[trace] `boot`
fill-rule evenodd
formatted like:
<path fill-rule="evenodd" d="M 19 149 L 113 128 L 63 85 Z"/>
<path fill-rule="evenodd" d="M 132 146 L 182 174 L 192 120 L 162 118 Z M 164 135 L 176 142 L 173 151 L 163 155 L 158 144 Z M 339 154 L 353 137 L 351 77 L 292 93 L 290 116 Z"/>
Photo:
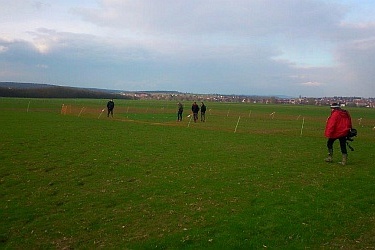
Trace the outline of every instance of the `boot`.
<path fill-rule="evenodd" d="M 328 152 L 328 157 L 326 158 L 325 159 L 326 162 L 332 162 L 333 160 L 333 149 L 330 149 L 328 150 L 329 154 Z"/>
<path fill-rule="evenodd" d="M 346 154 L 342 154 L 342 161 L 338 163 L 344 166 L 346 165 L 347 161 L 347 159 L 348 155 Z"/>

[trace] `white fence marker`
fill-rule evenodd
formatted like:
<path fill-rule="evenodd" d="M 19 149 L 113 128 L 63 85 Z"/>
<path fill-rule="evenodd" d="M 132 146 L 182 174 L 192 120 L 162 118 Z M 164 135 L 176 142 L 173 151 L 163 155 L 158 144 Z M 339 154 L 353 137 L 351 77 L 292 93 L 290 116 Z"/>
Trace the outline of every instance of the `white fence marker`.
<path fill-rule="evenodd" d="M 32 101 L 29 101 L 27 109 L 27 114 L 29 112 L 30 102 Z"/>
<path fill-rule="evenodd" d="M 85 109 L 85 106 L 84 108 L 83 106 L 78 116 L 79 118 L 81 114 Z"/>
<path fill-rule="evenodd" d="M 238 125 L 240 120 L 240 115 L 237 122 L 234 132 L 235 133 L 236 133 Z"/>
<path fill-rule="evenodd" d="M 104 109 L 102 109 L 100 115 L 99 113 L 98 120 L 100 118 L 104 111 Z"/>
<path fill-rule="evenodd" d="M 190 115 L 188 117 L 190 116 L 190 119 L 187 127 L 191 126 L 190 125 L 190 123 L 192 119 L 193 115 Z"/>
<path fill-rule="evenodd" d="M 303 118 L 301 129 L 300 136 L 302 136 L 303 132 L 303 130 L 305 119 Z"/>

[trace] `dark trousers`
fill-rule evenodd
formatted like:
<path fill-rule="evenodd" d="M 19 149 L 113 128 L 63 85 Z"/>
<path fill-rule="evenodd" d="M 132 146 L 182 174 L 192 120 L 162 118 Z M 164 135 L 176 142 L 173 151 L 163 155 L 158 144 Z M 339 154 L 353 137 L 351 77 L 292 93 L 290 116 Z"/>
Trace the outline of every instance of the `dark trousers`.
<path fill-rule="evenodd" d="M 205 120 L 205 112 L 201 112 L 201 121 L 204 122 Z"/>
<path fill-rule="evenodd" d="M 110 113 L 113 118 L 113 109 L 108 109 L 108 112 L 107 117 L 109 117 Z"/>
<path fill-rule="evenodd" d="M 194 122 L 196 122 L 198 119 L 198 113 L 193 113 Z"/>
<path fill-rule="evenodd" d="M 178 111 L 178 121 L 182 121 L 182 114 L 183 112 L 182 111 Z"/>
<path fill-rule="evenodd" d="M 338 138 L 329 138 L 327 142 L 327 147 L 329 151 L 330 149 L 333 153 L 333 146 L 334 142 L 338 139 L 340 143 L 341 153 L 343 154 L 347 154 L 346 141 L 346 137 L 342 137 Z"/>

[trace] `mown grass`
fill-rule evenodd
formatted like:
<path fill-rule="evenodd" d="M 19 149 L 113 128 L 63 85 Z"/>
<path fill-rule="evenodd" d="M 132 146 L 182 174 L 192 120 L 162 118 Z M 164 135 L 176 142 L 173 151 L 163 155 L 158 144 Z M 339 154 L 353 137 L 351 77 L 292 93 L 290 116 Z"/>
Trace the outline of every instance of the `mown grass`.
<path fill-rule="evenodd" d="M 55 249 L 79 248 L 132 249 L 252 249 L 269 248 L 280 249 L 325 248 L 366 249 L 375 246 L 375 130 L 375 111 L 368 109 L 349 109 L 360 135 L 352 144 L 356 150 L 350 153 L 348 165 L 326 164 L 323 160 L 326 155 L 326 140 L 323 136 L 324 124 L 329 112 L 327 107 L 208 103 L 207 123 L 194 123 L 187 116 L 191 103 L 185 103 L 184 122 L 176 123 L 176 103 L 161 101 L 116 101 L 114 120 L 101 113 L 107 100 L 9 99 L 4 97 L 0 102 L 1 125 L 0 140 L 1 206 L 0 247 L 6 249 Z M 60 111 L 63 103 L 71 106 L 68 114 L 62 115 Z M 335 143 L 335 160 L 339 161 L 339 147 Z"/>

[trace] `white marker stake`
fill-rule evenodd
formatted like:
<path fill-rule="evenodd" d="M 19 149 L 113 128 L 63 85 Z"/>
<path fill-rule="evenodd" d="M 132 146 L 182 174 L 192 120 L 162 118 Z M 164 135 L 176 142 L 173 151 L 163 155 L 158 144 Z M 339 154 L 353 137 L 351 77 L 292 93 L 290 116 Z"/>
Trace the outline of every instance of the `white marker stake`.
<path fill-rule="evenodd" d="M 240 115 L 237 122 L 234 132 L 235 133 L 236 133 L 238 125 L 240 120 Z"/>
<path fill-rule="evenodd" d="M 100 114 L 99 113 L 98 120 L 100 118 L 104 111 L 104 110 L 103 108 Z"/>
<path fill-rule="evenodd" d="M 30 104 L 31 101 L 29 101 L 27 109 L 27 114 L 29 112 L 29 108 Z"/>
<path fill-rule="evenodd" d="M 230 110 L 230 108 L 227 113 L 227 117 L 228 117 Z"/>
<path fill-rule="evenodd" d="M 252 111 L 251 109 L 249 113 L 249 118 L 250 118 Z"/>
<path fill-rule="evenodd" d="M 190 123 L 192 119 L 193 115 L 190 115 L 188 117 L 190 116 L 190 121 L 189 119 L 188 128 L 190 125 Z"/>
<path fill-rule="evenodd" d="M 84 110 L 86 108 L 84 107 L 83 107 L 80 112 L 78 116 L 79 118 L 81 114 Z"/>
<path fill-rule="evenodd" d="M 303 120 L 301 128 L 300 136 L 302 136 L 303 132 L 303 129 L 305 120 L 303 117 Z"/>

